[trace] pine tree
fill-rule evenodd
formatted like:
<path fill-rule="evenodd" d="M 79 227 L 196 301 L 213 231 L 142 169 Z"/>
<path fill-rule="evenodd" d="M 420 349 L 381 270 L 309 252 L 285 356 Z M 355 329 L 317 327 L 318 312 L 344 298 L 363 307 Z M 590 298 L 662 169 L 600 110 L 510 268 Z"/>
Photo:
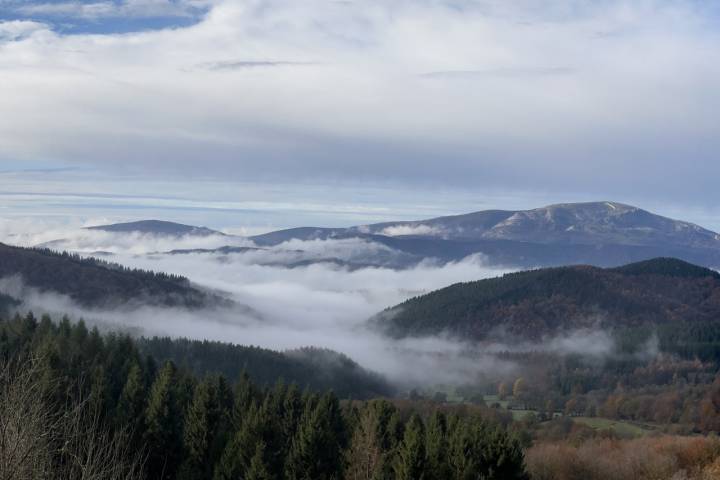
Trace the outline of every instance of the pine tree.
<path fill-rule="evenodd" d="M 488 480 L 524 480 L 528 478 L 525 470 L 523 449 L 518 439 L 512 436 L 501 426 L 498 425 L 491 428 L 483 428 L 482 441 L 475 445 L 481 450 L 484 477 Z"/>
<path fill-rule="evenodd" d="M 250 409 L 252 405 L 258 401 L 259 393 L 251 381 L 247 372 L 243 371 L 235 387 L 234 398 L 234 403 L 232 415 L 232 420 L 235 430 L 239 430 L 241 428 L 244 416 Z"/>
<path fill-rule="evenodd" d="M 146 424 L 145 439 L 148 450 L 147 470 L 149 478 L 160 479 L 167 479 L 174 478 L 181 452 L 180 423 L 180 411 L 177 404 L 175 385 L 177 377 L 177 370 L 172 362 L 166 362 L 157 377 L 151 388 L 146 411 Z"/>
<path fill-rule="evenodd" d="M 133 444 L 140 440 L 144 423 L 144 416 L 146 396 L 146 388 L 142 370 L 139 364 L 136 361 L 130 368 L 123 390 L 119 399 L 116 411 L 116 425 L 118 429 L 127 429 Z"/>
<path fill-rule="evenodd" d="M 255 453 L 250 462 L 250 466 L 244 478 L 246 480 L 274 480 L 276 477 L 271 474 L 266 464 L 266 457 L 265 453 L 266 447 L 264 442 L 261 441 L 257 443 Z"/>
<path fill-rule="evenodd" d="M 448 470 L 447 459 L 448 448 L 447 443 L 447 434 L 448 428 L 446 415 L 441 412 L 435 412 L 431 417 L 429 421 L 426 435 L 427 465 L 427 471 L 426 478 L 429 480 L 445 480 L 451 476 Z"/>
<path fill-rule="evenodd" d="M 298 425 L 303 412 L 301 395 L 297 386 L 293 384 L 286 390 L 283 402 L 283 415 L 281 423 L 282 434 L 285 440 L 284 445 L 285 454 L 289 452 L 292 442 L 293 437 L 295 436 Z"/>
<path fill-rule="evenodd" d="M 475 472 L 479 470 L 478 459 L 473 448 L 473 441 L 470 434 L 470 427 L 467 422 L 461 422 L 454 418 L 452 422 L 453 426 L 449 433 L 448 456 L 448 465 L 450 473 L 449 479 L 456 480 L 473 480 L 477 478 L 482 478 Z"/>
<path fill-rule="evenodd" d="M 255 455 L 258 442 L 262 442 L 265 446 L 263 453 L 263 462 L 270 474 L 273 478 L 281 472 L 284 459 L 280 456 L 282 442 L 278 419 L 270 412 L 269 407 L 270 400 L 266 399 L 262 406 L 255 404 L 251 406 L 249 411 L 245 412 L 241 428 L 235 434 L 225 448 L 215 473 L 214 478 L 218 480 L 232 480 L 244 477 L 250 469 L 253 456 Z"/>
<path fill-rule="evenodd" d="M 192 401 L 186 413 L 183 431 L 183 440 L 185 455 L 180 471 L 179 477 L 186 480 L 211 478 L 211 467 L 208 463 L 208 458 L 217 419 L 217 414 L 213 399 L 212 385 L 208 379 L 204 379 L 195 389 Z"/>
<path fill-rule="evenodd" d="M 326 480 L 337 479 L 342 476 L 342 450 L 345 442 L 344 431 L 338 399 L 332 394 L 325 394 L 313 409 L 312 402 L 308 402 L 290 451 L 285 470 L 286 478 L 290 480 Z"/>
<path fill-rule="evenodd" d="M 395 466 L 396 480 L 421 480 L 425 479 L 426 465 L 425 428 L 421 418 L 415 413 L 410 419 L 405 429 L 403 440 L 398 449 Z"/>
<path fill-rule="evenodd" d="M 468 480 L 480 478 L 484 480 L 527 480 L 524 464 L 524 456 L 520 443 L 512 437 L 499 425 L 491 425 L 479 418 L 470 418 L 457 423 L 450 437 L 449 455 L 448 456 L 452 480 Z"/>

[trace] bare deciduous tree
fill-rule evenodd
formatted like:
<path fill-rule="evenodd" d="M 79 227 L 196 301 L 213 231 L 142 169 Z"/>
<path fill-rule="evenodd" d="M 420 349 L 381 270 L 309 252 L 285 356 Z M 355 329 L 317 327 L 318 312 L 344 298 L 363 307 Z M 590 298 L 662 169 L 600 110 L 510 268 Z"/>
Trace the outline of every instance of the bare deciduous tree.
<path fill-rule="evenodd" d="M 142 459 L 125 440 L 126 435 L 122 432 L 113 433 L 102 424 L 101 417 L 90 401 L 79 399 L 60 406 L 49 397 L 47 386 L 39 381 L 41 362 L 34 358 L 0 365 L 0 480 L 32 480 L 41 478 L 51 480 L 142 480 Z"/>

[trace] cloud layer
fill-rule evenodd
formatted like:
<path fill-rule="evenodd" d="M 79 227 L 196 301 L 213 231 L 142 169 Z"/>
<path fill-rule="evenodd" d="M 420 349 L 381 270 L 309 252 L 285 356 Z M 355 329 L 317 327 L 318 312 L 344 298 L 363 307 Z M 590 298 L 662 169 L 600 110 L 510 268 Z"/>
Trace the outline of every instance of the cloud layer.
<path fill-rule="evenodd" d="M 62 35 L 31 20 L 0 23 L 0 109 L 0 161 L 54 160 L 118 171 L 141 171 L 148 175 L 205 177 L 241 180 L 323 178 L 379 179 L 414 184 L 440 184 L 480 188 L 504 186 L 528 190 L 564 188 L 616 196 L 639 194 L 654 198 L 693 198 L 707 206 L 719 203 L 714 180 L 720 173 L 716 113 L 719 107 L 720 57 L 717 10 L 709 2 L 651 1 L 452 1 L 344 2 L 271 0 L 220 0 L 207 5 L 210 11 L 191 26 L 118 35 Z M 167 2 L 139 2 L 159 8 Z"/>

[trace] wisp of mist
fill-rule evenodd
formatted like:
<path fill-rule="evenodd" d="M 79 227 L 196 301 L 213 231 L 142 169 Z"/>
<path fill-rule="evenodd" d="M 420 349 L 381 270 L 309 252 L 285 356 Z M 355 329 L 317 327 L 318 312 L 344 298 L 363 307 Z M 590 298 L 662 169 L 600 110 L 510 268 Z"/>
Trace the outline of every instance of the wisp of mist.
<path fill-rule="evenodd" d="M 138 334 L 205 339 L 283 350 L 307 346 L 325 347 L 344 353 L 365 367 L 385 374 L 389 379 L 406 384 L 455 383 L 470 381 L 480 373 L 491 371 L 500 374 L 512 370 L 513 365 L 499 360 L 493 355 L 502 345 L 488 348 L 487 354 L 466 354 L 472 347 L 459 340 L 441 336 L 394 341 L 366 328 L 366 321 L 376 313 L 412 297 L 459 282 L 470 281 L 502 275 L 512 269 L 487 267 L 481 255 L 474 255 L 457 262 L 442 264 L 430 261 L 402 270 L 378 267 L 350 268 L 322 262 L 289 268 L 285 264 L 302 258 L 319 259 L 331 256 L 348 262 L 364 258 L 388 247 L 361 239 L 291 241 L 272 248 L 225 254 L 206 252 L 175 254 L 163 253 L 178 249 L 210 249 L 225 245 L 253 247 L 252 241 L 237 237 L 162 237 L 71 229 L 35 234 L 27 230 L 2 239 L 8 243 L 43 244 L 84 254 L 108 252 L 108 260 L 130 267 L 182 275 L 198 286 L 224 293 L 237 303 L 237 309 L 216 308 L 194 311 L 147 306 L 130 310 L 89 310 L 80 308 L 66 297 L 36 291 L 23 285 L 20 278 L 2 279 L 0 289 L 23 298 L 27 307 L 56 314 L 66 313 L 112 328 L 123 328 Z M 588 345 L 576 339 L 557 339 L 560 351 L 576 344 Z"/>

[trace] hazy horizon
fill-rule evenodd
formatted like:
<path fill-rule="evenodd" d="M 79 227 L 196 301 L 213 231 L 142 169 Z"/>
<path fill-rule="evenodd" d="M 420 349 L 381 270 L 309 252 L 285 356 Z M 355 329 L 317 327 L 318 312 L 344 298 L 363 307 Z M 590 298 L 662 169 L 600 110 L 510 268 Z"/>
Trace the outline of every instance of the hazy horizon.
<path fill-rule="evenodd" d="M 0 2 L 0 217 L 28 217 L 98 223 L 156 218 L 252 233 L 302 225 L 344 226 L 391 220 L 409 220 L 488 209 L 528 209 L 554 203 L 596 200 L 618 201 L 720 231 L 719 146 L 717 112 L 720 108 L 720 9 L 711 2 L 667 0 L 594 2 L 589 0 L 504 2 L 498 0 L 329 2 L 314 0 L 300 4 L 286 0 L 5 0 Z"/>

